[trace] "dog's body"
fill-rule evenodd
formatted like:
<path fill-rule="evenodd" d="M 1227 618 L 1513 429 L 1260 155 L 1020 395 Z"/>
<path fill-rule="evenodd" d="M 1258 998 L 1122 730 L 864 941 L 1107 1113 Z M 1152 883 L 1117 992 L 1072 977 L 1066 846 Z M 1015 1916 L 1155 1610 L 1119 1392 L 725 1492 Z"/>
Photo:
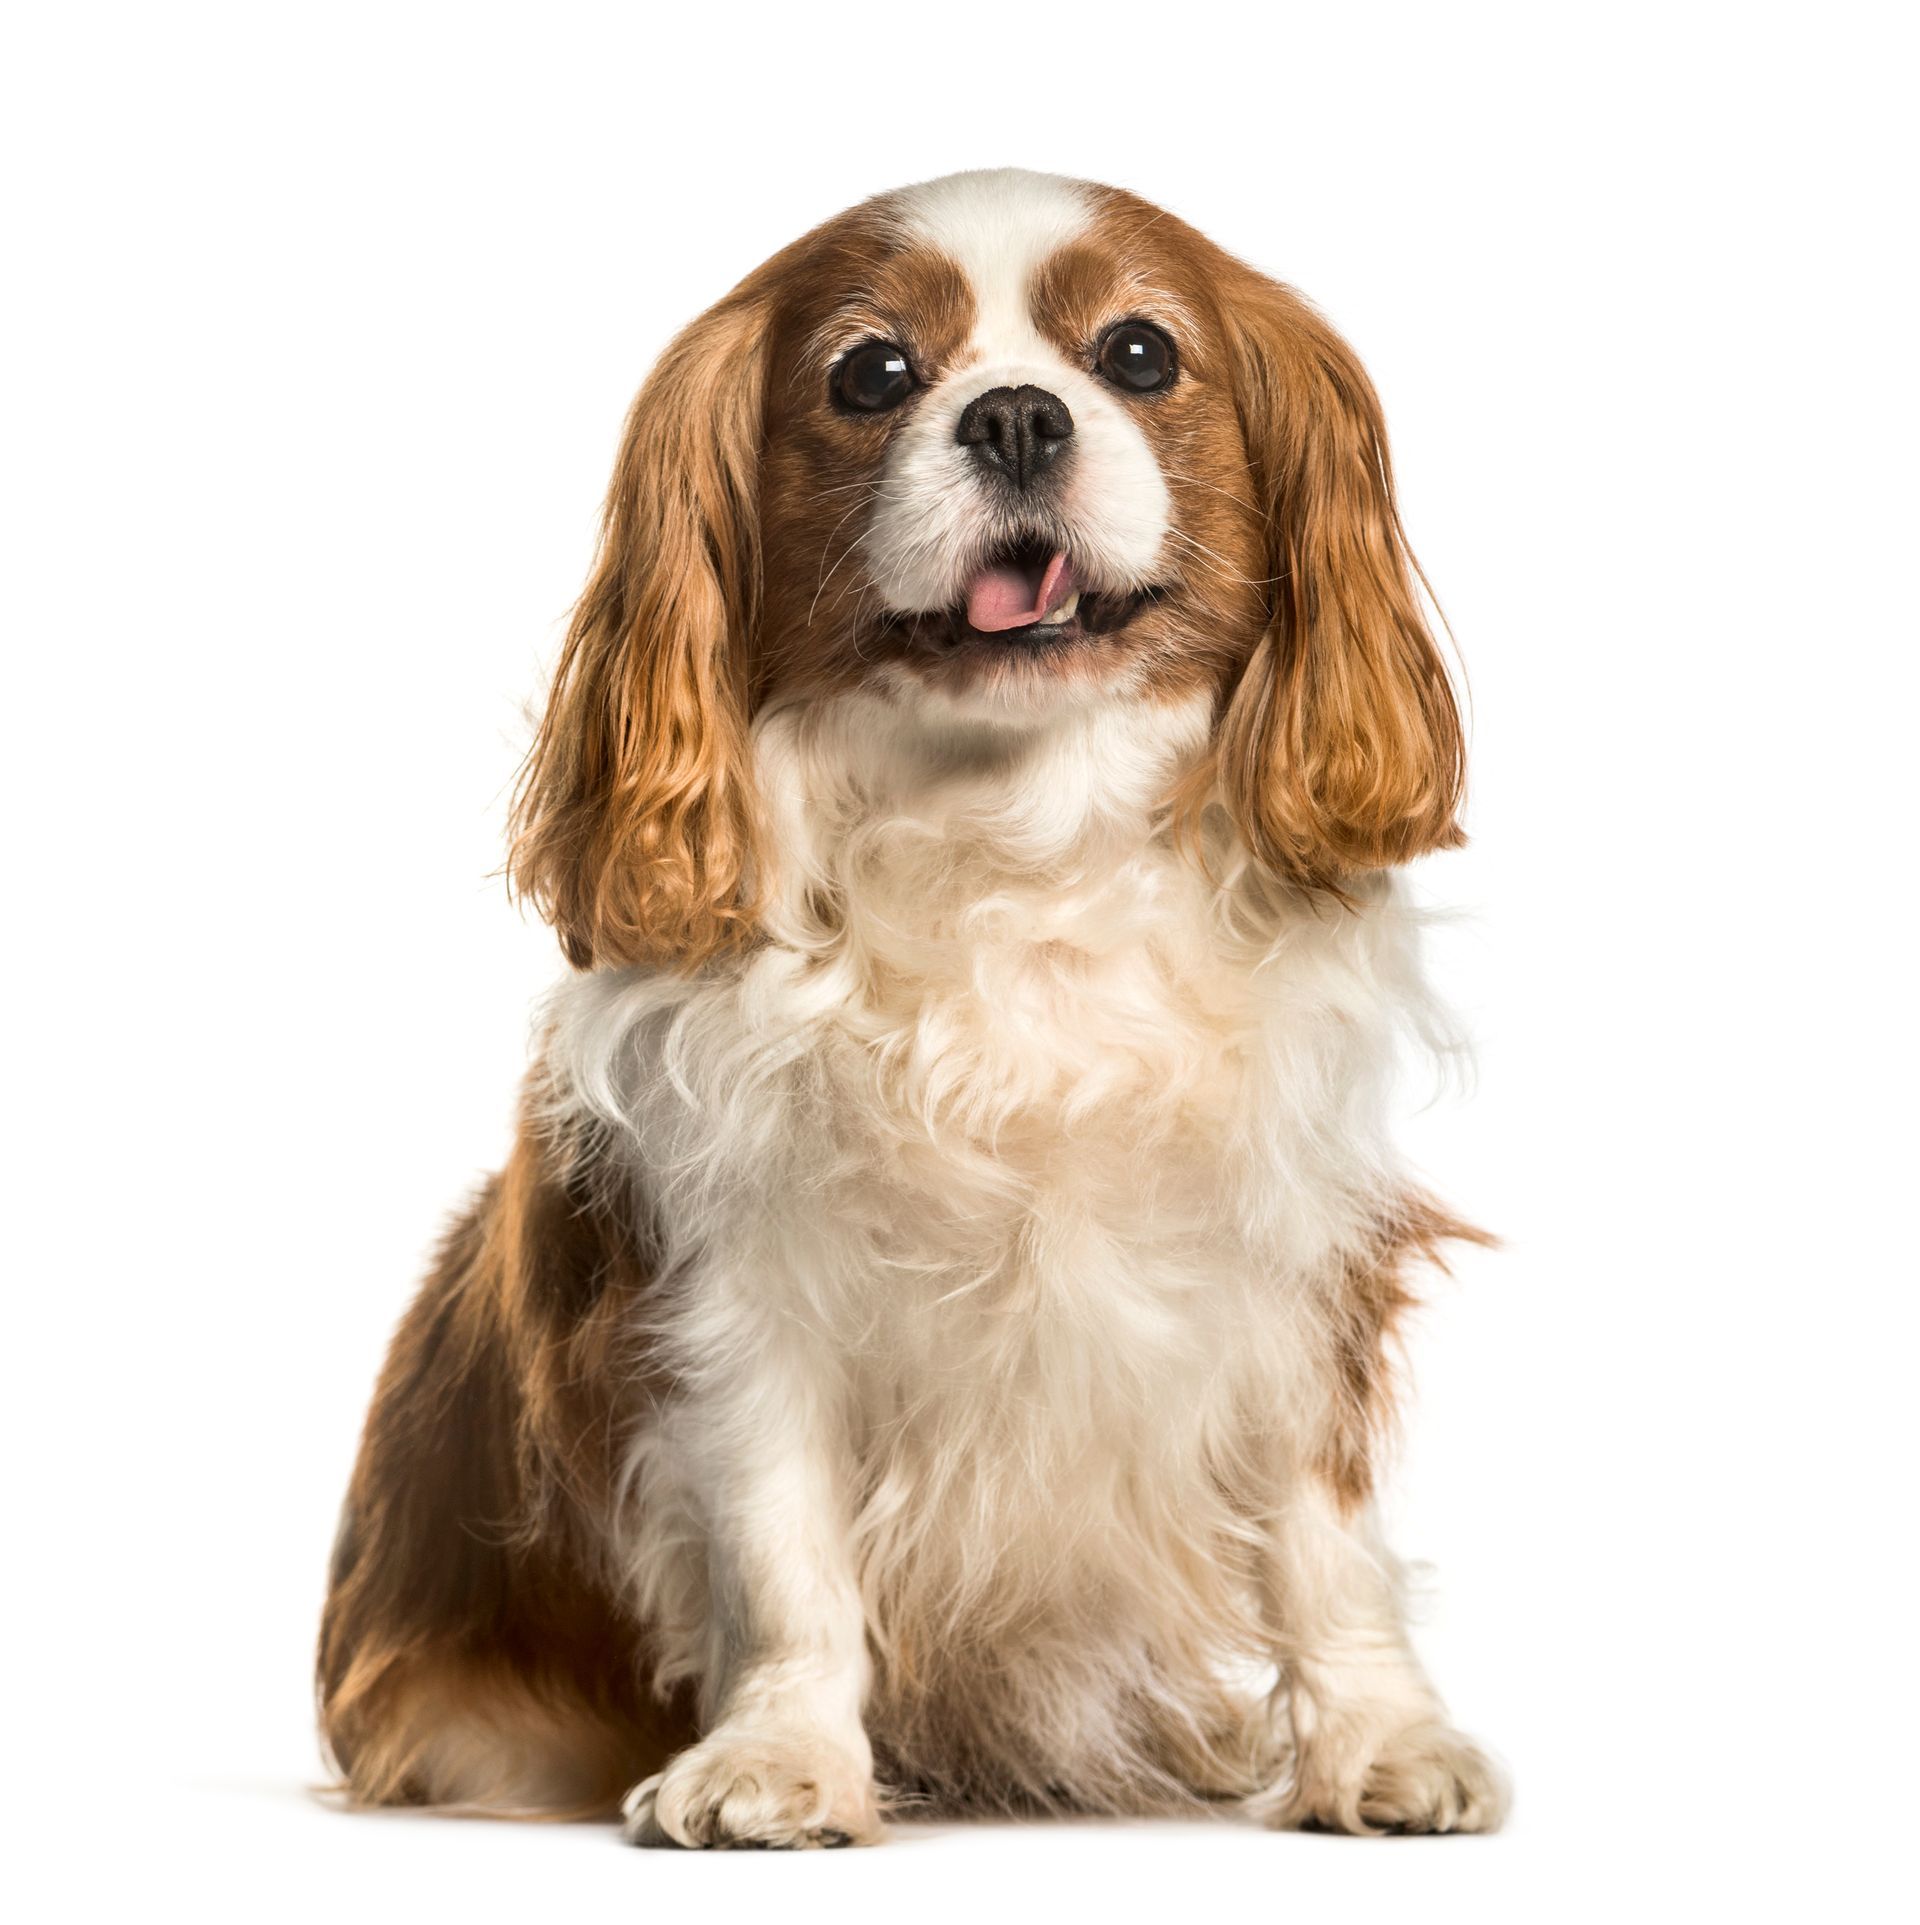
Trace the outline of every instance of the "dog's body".
<path fill-rule="evenodd" d="M 1450 839 L 1459 760 L 1450 701 L 1394 597 L 1407 586 L 1378 438 L 1329 413 L 1327 448 L 1253 419 L 1289 365 L 1270 347 L 1251 400 L 1235 375 L 1234 290 L 1292 301 L 1179 229 L 1184 289 L 1132 272 L 1121 314 L 1179 313 L 1179 372 L 1139 391 L 1106 343 L 1170 360 L 1145 320 L 1096 334 L 1084 372 L 1055 349 L 1044 288 L 1083 302 L 1141 229 L 1141 203 L 1032 176 L 990 174 L 888 197 L 808 237 L 684 336 L 634 410 L 600 575 L 587 591 L 523 801 L 517 868 L 584 967 L 555 994 L 514 1160 L 455 1232 L 389 1360 L 345 1517 L 320 1657 L 325 1729 L 357 1796 L 512 1809 L 603 1809 L 630 1787 L 629 1834 L 648 1842 L 797 1844 L 878 1834 L 876 1781 L 950 1805 L 1140 1811 L 1237 1798 L 1283 1822 L 1469 1830 L 1498 1822 L 1498 1779 L 1446 1721 L 1408 1648 L 1367 1503 L 1409 1265 L 1466 1231 L 1407 1182 L 1382 1131 L 1397 1037 L 1425 1021 L 1411 916 L 1385 864 Z M 732 396 L 728 355 L 777 359 L 791 337 L 849 398 L 816 421 L 773 380 Z M 1336 400 L 1372 404 L 1344 349 L 1295 304 Z M 648 421 L 661 396 L 705 408 L 706 447 Z M 1008 394 L 983 483 L 967 435 Z M 847 339 L 818 303 L 861 289 Z"/>

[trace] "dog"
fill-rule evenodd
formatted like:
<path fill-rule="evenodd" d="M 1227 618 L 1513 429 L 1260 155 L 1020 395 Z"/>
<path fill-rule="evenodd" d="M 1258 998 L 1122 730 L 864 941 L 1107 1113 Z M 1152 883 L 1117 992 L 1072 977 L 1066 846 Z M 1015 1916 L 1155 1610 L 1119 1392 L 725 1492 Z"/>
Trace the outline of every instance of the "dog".
<path fill-rule="evenodd" d="M 1364 1831 L 1486 1831 L 1504 1815 L 1504 1775 L 1448 1721 L 1411 1648 L 1371 1500 L 1394 1402 L 1394 1343 L 1419 1267 L 1477 1233 L 1408 1179 L 1385 1131 L 1396 1057 L 1431 1021 L 1400 864 L 1460 842 L 1463 728 L 1398 517 L 1379 402 L 1354 353 L 1306 301 L 1128 192 L 1020 171 L 960 174 L 869 200 L 786 247 L 672 341 L 631 408 L 585 590 L 515 797 L 509 880 L 552 922 L 572 969 L 546 1006 L 512 1156 L 452 1229 L 391 1346 L 345 1503 L 319 1645 L 321 1733 L 351 1800 L 530 1814 L 622 1814 L 628 1839 L 691 1848 L 874 1842 L 889 1810 L 1152 1813 L 1231 1807 L 1277 1825 Z"/>

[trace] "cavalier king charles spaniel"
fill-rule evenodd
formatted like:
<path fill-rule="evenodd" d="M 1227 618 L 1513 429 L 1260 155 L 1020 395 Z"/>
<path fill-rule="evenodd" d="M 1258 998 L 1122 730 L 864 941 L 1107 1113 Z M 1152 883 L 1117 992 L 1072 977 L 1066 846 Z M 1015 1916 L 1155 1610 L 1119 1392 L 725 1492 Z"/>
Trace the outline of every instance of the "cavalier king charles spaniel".
<path fill-rule="evenodd" d="M 1463 733 L 1397 514 L 1379 402 L 1353 352 L 1306 301 L 1125 191 L 1003 170 L 883 194 L 793 242 L 675 339 L 631 407 L 588 581 L 516 799 L 510 878 L 553 923 L 572 969 L 547 1005 L 512 1156 L 449 1232 L 380 1379 L 339 1528 L 317 1665 L 324 1736 L 351 1800 L 530 1814 L 621 1812 L 636 1843 L 784 1848 L 878 1840 L 888 1809 L 1149 1813 L 1232 1806 L 1278 1824 L 1360 1831 L 1484 1831 L 1502 1818 L 1502 1776 L 1451 1724 L 1413 1652 L 1370 1500 L 1393 1402 L 1391 1352 L 1416 1268 L 1473 1231 L 1408 1180 L 1384 1128 L 1398 1043 L 1426 1022 L 1416 923 L 1395 867 L 1459 841 Z"/>

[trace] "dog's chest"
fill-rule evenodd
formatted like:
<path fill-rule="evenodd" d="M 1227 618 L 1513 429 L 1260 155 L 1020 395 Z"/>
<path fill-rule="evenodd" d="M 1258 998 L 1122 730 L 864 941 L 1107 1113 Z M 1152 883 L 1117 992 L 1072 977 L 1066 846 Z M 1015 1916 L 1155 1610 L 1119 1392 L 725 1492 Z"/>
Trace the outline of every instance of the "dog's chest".
<path fill-rule="evenodd" d="M 1221 1175 L 1261 1017 L 1251 981 L 1223 964 L 1152 868 L 1078 895 L 1005 892 L 860 949 L 855 990 L 831 1022 L 820 1062 L 833 1139 L 864 1142 L 863 1176 L 924 1214 L 1014 1225 L 1054 1206 L 1074 1209 L 1094 1221 L 1173 1224 L 1202 1199 L 1175 1195 Z"/>
<path fill-rule="evenodd" d="M 1330 1026 L 1288 993 L 1285 973 L 1241 966 L 1175 872 L 1144 867 L 1099 888 L 1024 899 L 1011 889 L 967 915 L 865 945 L 856 987 L 823 1023 L 803 1067 L 817 1121 L 792 1169 L 801 1274 L 792 1311 L 823 1332 L 849 1399 L 863 1577 L 886 1629 L 922 1653 L 948 1639 L 948 1613 L 986 1581 L 1054 1673 L 1094 1613 L 1112 1647 L 1162 1647 L 1231 1621 L 1236 1607 L 1220 1556 L 1246 1514 L 1273 1500 L 1248 1440 L 1309 1400 L 1315 1358 L 1311 1276 L 1280 1262 L 1261 1209 L 1272 1199 L 1271 1155 L 1292 1162 L 1299 1223 L 1320 1209 L 1303 1198 L 1324 1179 L 1258 1126 L 1277 1046 L 1297 1014 L 1301 1036 Z"/>
<path fill-rule="evenodd" d="M 1220 908 L 1194 864 L 1157 846 L 1030 880 L 960 867 L 943 844 L 923 863 L 905 841 L 901 859 L 846 864 L 834 922 L 763 949 L 738 972 L 689 981 L 646 975 L 578 982 L 556 1007 L 553 1064 L 571 1103 L 602 1115 L 629 1146 L 678 1274 L 750 1277 L 760 1303 L 854 1362 L 875 1403 L 931 1412 L 948 1394 L 1071 1410 L 1081 1390 L 1080 1422 L 1144 1407 L 1140 1386 L 1219 1385 L 1259 1362 L 1248 1330 L 1297 1324 L 1300 1293 L 1359 1222 L 1381 1167 L 1378 1133 L 1364 1097 L 1384 1045 L 1379 942 L 1353 924 L 1310 918 L 1245 934 L 1249 918 Z"/>
<path fill-rule="evenodd" d="M 1081 1444 L 1051 1418 L 1077 1410 L 1074 1426 L 1133 1424 L 1143 1384 L 1218 1379 L 1251 1268 L 1239 1205 L 1248 1155 L 1240 1127 L 1260 1029 L 1257 993 L 1204 942 L 1205 922 L 1151 869 L 1097 889 L 1024 897 L 1009 889 L 948 919 L 927 917 L 909 935 L 897 924 L 860 946 L 854 990 L 821 1026 L 817 1047 L 801 1070 L 814 1119 L 796 1140 L 792 1178 L 811 1230 L 806 1244 L 842 1283 L 807 1293 L 831 1318 L 876 1416 L 935 1434 L 1041 1426 L 1019 1448 L 1051 1466 Z"/>

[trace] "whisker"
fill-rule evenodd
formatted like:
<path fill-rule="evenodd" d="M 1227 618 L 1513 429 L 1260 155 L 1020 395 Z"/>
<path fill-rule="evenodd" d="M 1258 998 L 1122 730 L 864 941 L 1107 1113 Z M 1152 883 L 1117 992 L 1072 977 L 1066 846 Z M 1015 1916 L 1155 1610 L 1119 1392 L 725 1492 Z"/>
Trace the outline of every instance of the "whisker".
<path fill-rule="evenodd" d="M 1264 512 L 1260 507 L 1205 479 L 1180 473 L 1169 468 L 1162 469 L 1169 478 L 1206 488 L 1252 513 L 1264 516 Z"/>
<path fill-rule="evenodd" d="M 1223 578 L 1245 586 L 1260 588 L 1273 586 L 1282 577 L 1250 578 L 1233 571 L 1218 554 L 1205 545 L 1176 527 L 1169 526 L 1167 533 L 1173 539 L 1182 543 L 1188 548 L 1205 557 L 1214 564 L 1214 572 Z"/>
<path fill-rule="evenodd" d="M 861 489 L 877 493 L 881 485 L 874 479 L 864 479 L 839 486 L 811 491 L 818 498 L 825 498 Z"/>
<path fill-rule="evenodd" d="M 862 534 L 858 531 L 833 564 L 819 579 L 814 597 L 810 605 L 806 625 L 810 627 L 825 587 L 847 558 L 859 544 Z M 834 537 L 849 519 L 859 510 L 861 504 L 857 501 L 839 520 L 830 531 L 822 550 L 822 566 Z"/>

